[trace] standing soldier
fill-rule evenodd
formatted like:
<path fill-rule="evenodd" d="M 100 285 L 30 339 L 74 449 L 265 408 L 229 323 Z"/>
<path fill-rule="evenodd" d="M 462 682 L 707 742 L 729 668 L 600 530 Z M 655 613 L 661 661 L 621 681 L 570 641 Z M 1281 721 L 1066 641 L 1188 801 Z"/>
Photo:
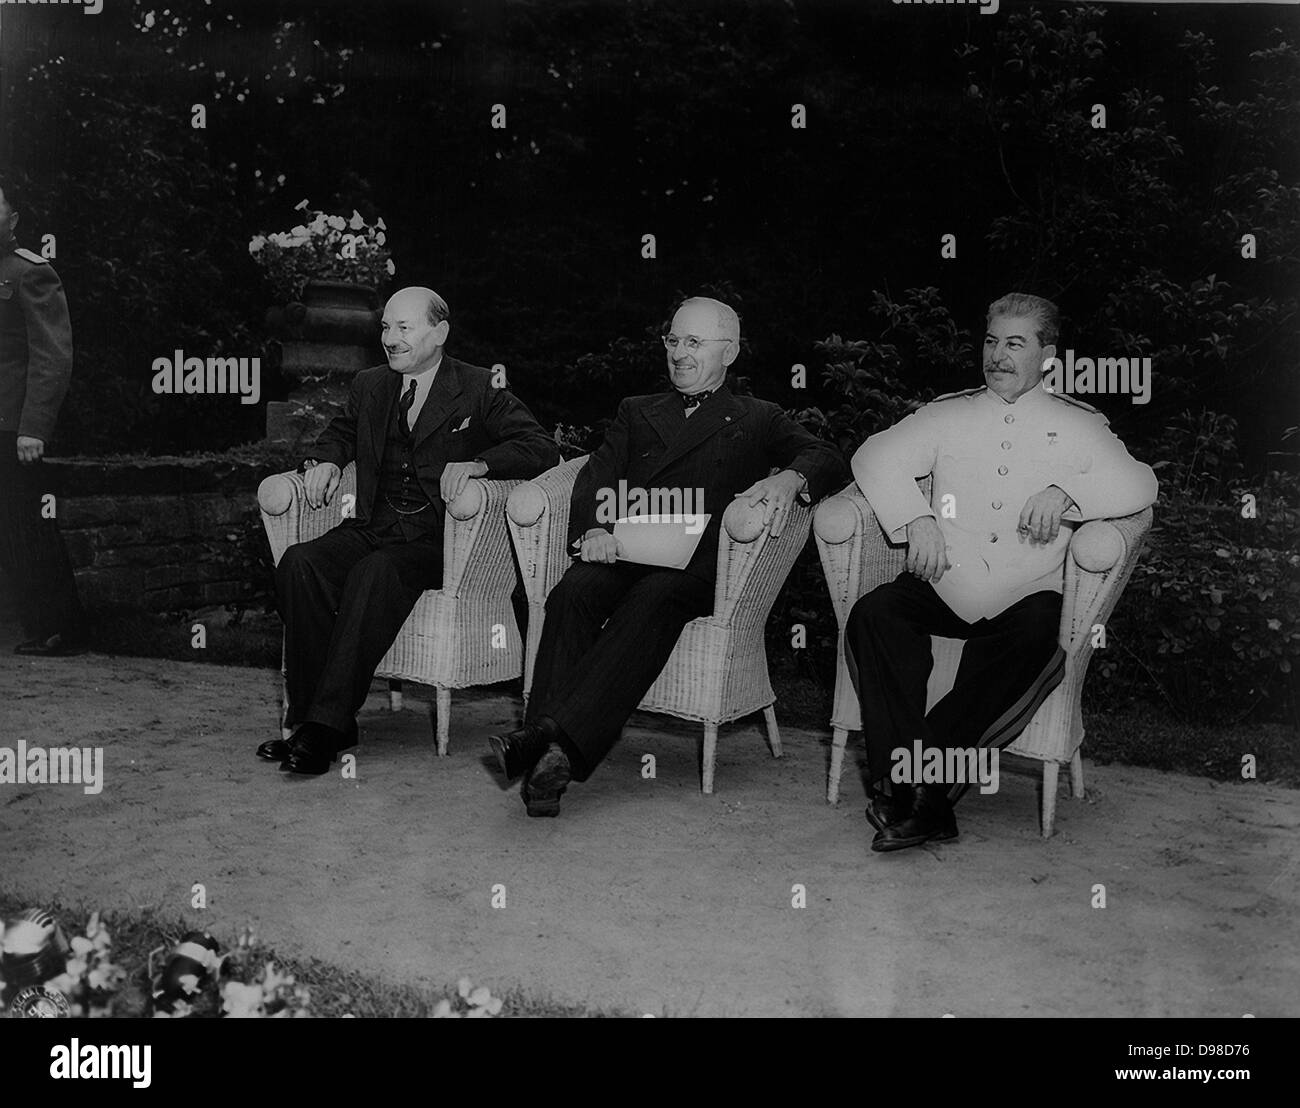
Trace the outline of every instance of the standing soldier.
<path fill-rule="evenodd" d="M 57 657 L 80 652 L 81 610 L 70 563 L 50 506 L 42 498 L 51 491 L 44 477 L 42 459 L 70 381 L 73 353 L 69 314 L 60 279 L 45 259 L 17 245 L 13 234 L 19 217 L 16 191 L 8 180 L 0 177 L 0 566 L 11 579 L 26 640 L 15 647 L 16 654 Z"/>

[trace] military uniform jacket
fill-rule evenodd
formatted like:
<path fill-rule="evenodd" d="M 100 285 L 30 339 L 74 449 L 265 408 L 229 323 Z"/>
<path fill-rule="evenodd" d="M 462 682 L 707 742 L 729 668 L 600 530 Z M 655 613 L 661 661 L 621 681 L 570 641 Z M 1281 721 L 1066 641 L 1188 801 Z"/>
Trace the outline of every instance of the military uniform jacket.
<path fill-rule="evenodd" d="M 855 477 L 887 535 L 895 542 L 906 541 L 906 524 L 921 516 L 935 517 L 944 536 L 950 567 L 933 588 L 955 613 L 969 622 L 993 616 L 1038 590 L 1062 592 L 1065 553 L 1077 522 L 1133 514 L 1154 503 L 1158 484 L 1151 467 L 1132 458 L 1100 412 L 1076 400 L 1047 392 L 1041 383 L 1010 404 L 985 387 L 937 399 L 866 441 L 852 461 Z M 1054 484 L 1074 500 L 1055 543 L 1033 546 L 1017 531 L 1022 507 L 1031 496 Z M 928 504 L 915 479 L 933 474 L 932 492 Z"/>
<path fill-rule="evenodd" d="M 73 350 L 69 313 L 61 282 L 50 264 L 32 252 L 10 246 L 0 256 L 0 432 L 30 436 L 48 442 L 53 434 L 58 413 L 68 388 L 72 372 Z"/>
<path fill-rule="evenodd" d="M 623 399 L 602 443 L 579 473 L 572 494 L 568 540 L 571 554 L 586 531 L 600 527 L 612 531 L 613 524 L 598 517 L 601 495 L 626 481 L 627 488 L 701 490 L 705 511 L 711 518 L 685 571 L 712 583 L 716 576 L 718 541 L 723 513 L 735 496 L 776 469 L 793 469 L 804 475 L 808 486 L 801 495 L 806 503 L 814 503 L 844 481 L 844 462 L 837 448 L 814 437 L 773 402 L 734 395 L 725 384 L 704 400 L 688 418 L 677 391 Z"/>
<path fill-rule="evenodd" d="M 413 429 L 415 476 L 441 522 L 445 508 L 440 495 L 440 477 L 448 463 L 481 460 L 488 465 L 487 479 L 507 480 L 534 477 L 559 462 L 557 443 L 538 424 L 526 406 L 505 389 L 493 387 L 493 372 L 444 355 Z M 374 509 L 385 442 L 406 378 L 382 364 L 359 372 L 352 381 L 347 408 L 323 430 L 310 453 L 313 458 L 343 466 L 356 461 L 356 524 L 368 523 Z"/>

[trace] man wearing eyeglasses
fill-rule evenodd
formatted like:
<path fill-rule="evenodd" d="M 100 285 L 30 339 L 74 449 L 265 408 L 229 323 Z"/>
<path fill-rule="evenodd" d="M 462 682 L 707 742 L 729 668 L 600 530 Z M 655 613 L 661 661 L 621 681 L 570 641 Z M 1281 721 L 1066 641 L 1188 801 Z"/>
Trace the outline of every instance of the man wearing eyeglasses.
<path fill-rule="evenodd" d="M 812 436 L 772 402 L 734 395 L 726 385 L 727 371 L 740 353 L 740 320 L 730 307 L 712 298 L 694 297 L 679 306 L 664 337 L 671 392 L 623 399 L 602 443 L 579 474 L 571 498 L 569 541 L 575 561 L 549 596 L 524 728 L 488 740 L 508 779 L 527 774 L 521 793 L 530 816 L 558 815 L 559 797 L 572 779 L 585 780 L 614 745 L 624 724 L 664 667 L 686 623 L 712 611 L 720 524 L 724 510 L 739 495 L 760 506 L 773 535 L 779 535 L 796 497 L 811 504 L 844 481 L 846 469 L 837 448 Z M 660 568 L 621 560 L 623 550 L 601 505 L 613 489 L 678 491 L 710 519 L 685 569 Z"/>

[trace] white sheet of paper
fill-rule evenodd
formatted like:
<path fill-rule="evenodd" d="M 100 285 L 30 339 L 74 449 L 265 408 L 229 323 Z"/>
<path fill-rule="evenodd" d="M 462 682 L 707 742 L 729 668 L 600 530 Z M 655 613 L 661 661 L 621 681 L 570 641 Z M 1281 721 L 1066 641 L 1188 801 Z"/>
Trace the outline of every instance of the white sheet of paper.
<path fill-rule="evenodd" d="M 693 515 L 653 515 L 616 520 L 613 533 L 622 550 L 619 560 L 633 563 L 679 569 L 686 569 L 711 518 L 710 514 Z"/>

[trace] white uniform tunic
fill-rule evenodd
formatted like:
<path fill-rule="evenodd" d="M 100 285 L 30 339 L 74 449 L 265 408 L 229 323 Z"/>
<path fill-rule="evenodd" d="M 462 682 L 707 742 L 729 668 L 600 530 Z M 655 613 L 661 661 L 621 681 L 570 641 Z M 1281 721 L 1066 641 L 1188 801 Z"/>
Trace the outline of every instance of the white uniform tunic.
<path fill-rule="evenodd" d="M 867 440 L 852 460 L 855 478 L 889 538 L 905 542 L 907 524 L 922 515 L 936 518 L 944 536 L 950 568 L 933 588 L 956 614 L 969 622 L 996 615 L 1032 592 L 1063 590 L 1063 563 L 1076 522 L 1129 515 L 1150 506 L 1157 496 L 1157 480 L 1151 468 L 1132 457 L 1098 410 L 1071 398 L 1046 392 L 1041 383 L 1010 404 L 986 387 L 941 397 Z M 1054 543 L 1033 544 L 1017 530 L 1023 505 L 1031 496 L 1054 484 L 1075 500 Z M 914 482 L 929 473 L 934 477 L 929 504 Z"/>

